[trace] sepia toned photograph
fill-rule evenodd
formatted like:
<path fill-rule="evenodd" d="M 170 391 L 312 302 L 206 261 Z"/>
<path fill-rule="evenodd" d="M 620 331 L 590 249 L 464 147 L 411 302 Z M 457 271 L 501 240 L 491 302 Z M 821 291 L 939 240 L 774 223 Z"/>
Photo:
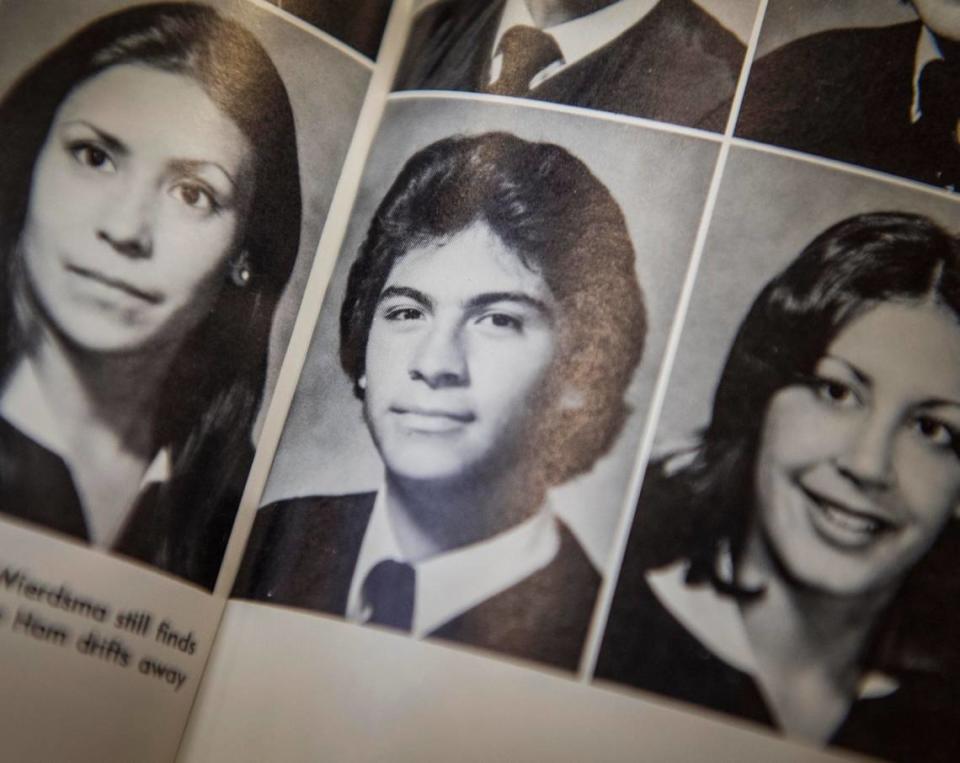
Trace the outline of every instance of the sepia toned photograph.
<path fill-rule="evenodd" d="M 723 132 L 758 5 L 754 0 L 609 0 L 546 2 L 542 0 L 440 0 L 425 7 L 415 19 L 393 88 L 397 90 L 426 89 L 455 90 L 527 98 L 653 119 L 719 132 Z"/>
<path fill-rule="evenodd" d="M 0 250 L 4 259 L 0 297 L 5 348 L 0 379 L 0 509 L 3 515 L 138 561 L 208 589 L 214 583 L 252 456 L 255 423 L 289 331 L 289 305 L 298 303 L 370 71 L 314 35 L 251 3 L 100 3 L 78 5 L 9 3 L 0 10 L 0 24 L 11 36 L 1 58 L 4 179 L 0 182 Z M 323 92 L 312 92 L 295 67 L 306 58 L 340 73 Z M 343 114 L 330 115 L 325 96 L 343 95 Z"/>
<path fill-rule="evenodd" d="M 764 21 L 756 60 L 752 66 L 736 130 L 738 136 L 851 163 L 955 191 L 960 183 L 960 146 L 957 132 L 960 110 L 960 6 L 953 0 L 856 0 L 839 4 L 820 0 L 810 3 L 801 16 L 789 0 L 770 0 Z"/>
<path fill-rule="evenodd" d="M 326 298 L 236 584 L 234 597 L 308 609 L 575 670 L 589 626 L 643 422 L 716 156 L 716 144 L 614 123 L 597 123 L 568 115 L 513 107 L 462 100 L 409 99 L 392 103 L 370 160 L 346 244 Z M 631 147 L 632 161 L 617 150 L 602 157 L 597 145 Z"/>
<path fill-rule="evenodd" d="M 888 760 L 954 761 L 960 749 L 955 688 L 960 669 L 957 555 L 960 545 L 960 247 L 955 230 L 956 206 L 945 198 L 767 154 L 734 150 L 727 168 L 617 585 L 595 676 L 743 718 L 808 743 L 839 746 Z M 765 217 L 749 214 L 762 204 Z"/>

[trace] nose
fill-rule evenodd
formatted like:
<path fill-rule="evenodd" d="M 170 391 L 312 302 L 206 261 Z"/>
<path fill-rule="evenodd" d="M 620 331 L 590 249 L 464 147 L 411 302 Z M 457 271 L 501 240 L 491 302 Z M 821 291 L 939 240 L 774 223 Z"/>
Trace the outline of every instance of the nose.
<path fill-rule="evenodd" d="M 120 184 L 116 192 L 105 199 L 96 231 L 97 238 L 109 244 L 115 252 L 130 258 L 146 258 L 152 256 L 153 234 L 152 226 L 156 203 L 155 194 L 149 184 L 137 178 L 131 178 L 129 182 Z"/>
<path fill-rule="evenodd" d="M 837 467 L 841 474 L 862 489 L 886 489 L 892 486 L 895 480 L 892 454 L 896 429 L 896 423 L 876 416 L 870 416 L 852 436 L 846 447 L 837 459 Z"/>
<path fill-rule="evenodd" d="M 425 329 L 411 357 L 409 369 L 411 379 L 425 382 L 428 386 L 435 389 L 439 388 L 465 386 L 469 381 L 469 375 L 466 351 L 464 344 L 465 339 L 457 326 L 446 326 L 439 322 Z"/>

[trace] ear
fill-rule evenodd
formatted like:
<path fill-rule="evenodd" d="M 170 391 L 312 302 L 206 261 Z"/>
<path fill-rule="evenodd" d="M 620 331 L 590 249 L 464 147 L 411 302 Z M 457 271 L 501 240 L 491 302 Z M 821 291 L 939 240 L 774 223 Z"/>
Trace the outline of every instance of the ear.
<path fill-rule="evenodd" d="M 365 374 L 357 380 L 357 385 L 361 390 L 365 390 L 367 386 L 367 378 Z"/>
<path fill-rule="evenodd" d="M 229 268 L 229 278 L 234 285 L 240 288 L 246 287 L 249 283 L 252 277 L 252 273 L 250 265 L 250 256 L 248 250 L 244 249 L 230 261 Z"/>

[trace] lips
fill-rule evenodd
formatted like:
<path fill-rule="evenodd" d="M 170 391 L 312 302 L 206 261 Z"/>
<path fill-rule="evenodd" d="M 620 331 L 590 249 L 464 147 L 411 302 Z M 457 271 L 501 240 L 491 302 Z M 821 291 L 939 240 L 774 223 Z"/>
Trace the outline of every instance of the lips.
<path fill-rule="evenodd" d="M 472 411 L 460 409 L 451 409 L 415 406 L 396 405 L 390 407 L 390 411 L 404 427 L 415 432 L 430 433 L 443 433 L 458 430 L 471 423 L 477 418 Z"/>
<path fill-rule="evenodd" d="M 803 492 L 807 496 L 811 522 L 819 535 L 832 544 L 840 547 L 856 549 L 872 544 L 879 537 L 898 529 L 898 525 L 889 517 L 869 507 L 851 506 L 849 501 L 836 499 L 802 487 Z"/>
<path fill-rule="evenodd" d="M 68 263 L 65 267 L 69 272 L 103 286 L 135 298 L 149 304 L 159 304 L 163 299 L 162 294 L 156 291 L 143 290 L 124 280 L 111 277 L 99 272 Z"/>

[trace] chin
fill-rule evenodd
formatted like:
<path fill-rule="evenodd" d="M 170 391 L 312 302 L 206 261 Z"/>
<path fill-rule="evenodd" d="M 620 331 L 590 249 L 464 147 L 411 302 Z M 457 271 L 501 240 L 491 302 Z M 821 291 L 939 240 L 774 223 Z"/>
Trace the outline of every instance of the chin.
<path fill-rule="evenodd" d="M 854 598 L 876 594 L 890 589 L 897 582 L 885 574 L 886 570 L 877 569 L 878 563 L 874 560 L 862 558 L 851 558 L 826 548 L 817 551 L 798 549 L 776 556 L 782 572 L 791 584 L 810 591 L 837 598 Z"/>
<path fill-rule="evenodd" d="M 64 322 L 55 326 L 56 333 L 65 339 L 67 343 L 75 349 L 95 354 L 110 355 L 127 355 L 161 350 L 166 344 L 151 327 L 139 325 L 134 326 L 111 319 L 75 320 L 64 328 Z"/>
<path fill-rule="evenodd" d="M 406 482 L 416 482 L 428 484 L 456 484 L 470 479 L 471 470 L 461 462 L 447 458 L 426 456 L 420 457 L 407 453 L 402 458 L 386 460 L 387 471 L 392 475 Z"/>

